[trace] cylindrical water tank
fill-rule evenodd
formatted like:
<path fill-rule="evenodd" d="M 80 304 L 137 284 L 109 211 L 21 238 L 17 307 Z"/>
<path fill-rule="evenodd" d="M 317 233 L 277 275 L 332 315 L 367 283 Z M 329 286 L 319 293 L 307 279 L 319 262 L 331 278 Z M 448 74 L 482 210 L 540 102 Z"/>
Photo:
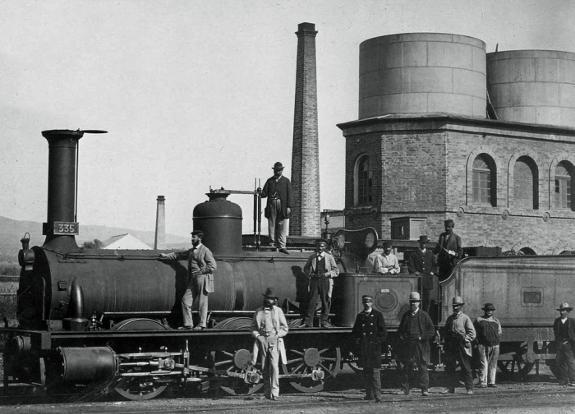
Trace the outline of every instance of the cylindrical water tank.
<path fill-rule="evenodd" d="M 546 50 L 512 50 L 487 54 L 487 66 L 488 88 L 491 100 L 497 115 L 501 120 L 575 127 L 575 53 Z"/>
<path fill-rule="evenodd" d="M 478 39 L 463 35 L 432 33 L 410 33 L 382 36 L 366 40 L 360 44 L 359 93 L 359 119 L 390 114 L 419 114 L 443 112 L 485 118 L 486 108 L 486 64 L 485 43 Z"/>

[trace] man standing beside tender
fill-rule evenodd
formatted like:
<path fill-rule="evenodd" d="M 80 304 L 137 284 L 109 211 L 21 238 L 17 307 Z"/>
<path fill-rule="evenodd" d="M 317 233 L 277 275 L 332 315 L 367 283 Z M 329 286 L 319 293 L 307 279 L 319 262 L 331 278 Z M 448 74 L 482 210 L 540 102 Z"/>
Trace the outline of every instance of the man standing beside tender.
<path fill-rule="evenodd" d="M 497 363 L 499 355 L 499 346 L 502 330 L 499 320 L 493 316 L 496 307 L 491 303 L 485 303 L 483 309 L 485 315 L 477 317 L 474 326 L 476 330 L 478 343 L 478 349 L 480 360 L 480 369 L 479 373 L 480 381 L 479 388 L 491 387 L 496 387 L 495 381 L 496 377 Z"/>
<path fill-rule="evenodd" d="M 321 312 L 320 327 L 330 327 L 328 320 L 331 302 L 331 278 L 336 278 L 339 274 L 339 269 L 333 256 L 327 252 L 327 242 L 319 239 L 316 243 L 316 252 L 309 257 L 303 271 L 309 278 L 309 288 L 307 306 L 307 312 L 304 324 L 308 327 L 313 327 L 313 321 L 318 301 L 321 301 Z"/>
<path fill-rule="evenodd" d="M 435 269 L 435 258 L 433 252 L 429 249 L 427 249 L 426 245 L 429 241 L 426 235 L 419 236 L 419 248 L 408 257 L 408 272 L 420 277 L 420 282 L 422 294 L 422 299 L 425 306 L 425 311 L 429 313 L 431 307 L 437 303 L 438 297 L 438 281 L 434 273 Z"/>
<path fill-rule="evenodd" d="M 362 300 L 364 310 L 357 315 L 353 328 L 352 333 L 354 339 L 359 348 L 359 356 L 358 365 L 362 367 L 366 390 L 365 400 L 374 400 L 381 403 L 381 379 L 380 375 L 382 347 L 387 335 L 384 318 L 382 314 L 373 308 L 373 298 L 368 295 L 363 295 Z"/>
<path fill-rule="evenodd" d="M 560 385 L 575 386 L 575 358 L 573 348 L 575 345 L 575 320 L 568 317 L 569 312 L 573 309 L 567 302 L 563 302 L 557 309 L 560 313 L 559 317 L 555 319 L 553 327 L 555 336 L 555 340 L 557 348 L 555 361 L 558 379 Z"/>
<path fill-rule="evenodd" d="M 461 237 L 452 231 L 455 226 L 453 219 L 449 219 L 444 221 L 445 232 L 441 233 L 434 252 L 437 256 L 438 271 L 440 280 L 445 280 L 451 273 L 453 269 L 463 254 L 462 243 Z"/>
<path fill-rule="evenodd" d="M 216 270 L 217 266 L 213 255 L 209 248 L 202 244 L 204 233 L 200 230 L 196 230 L 191 233 L 192 248 L 186 251 L 161 254 L 161 257 L 173 260 L 188 260 L 188 284 L 181 300 L 181 304 L 183 317 L 183 325 L 180 329 L 204 330 L 207 326 L 208 300 L 209 293 L 214 293 L 214 281 L 213 274 Z M 197 304 L 199 310 L 200 318 L 199 322 L 194 328 L 191 308 Z"/>
<path fill-rule="evenodd" d="M 279 397 L 279 362 L 280 352 L 285 359 L 285 350 L 282 338 L 288 334 L 288 326 L 283 310 L 276 305 L 277 298 L 269 287 L 264 294 L 263 306 L 255 312 L 252 324 L 252 335 L 256 341 L 257 352 L 261 355 L 262 366 L 264 375 L 264 393 L 266 398 L 276 401 Z"/>
<path fill-rule="evenodd" d="M 428 366 L 430 359 L 430 341 L 435 334 L 435 328 L 429 315 L 420 308 L 421 299 L 419 292 L 411 292 L 409 298 L 410 310 L 403 315 L 398 332 L 401 343 L 401 346 L 399 350 L 402 369 L 401 371 L 402 379 L 401 387 L 404 394 L 408 395 L 410 390 L 410 377 L 415 366 L 418 370 L 419 384 L 423 396 L 428 396 L 429 381 Z"/>
<path fill-rule="evenodd" d="M 449 377 L 449 385 L 447 391 L 453 394 L 460 379 L 456 375 L 456 367 L 459 362 L 465 386 L 468 394 L 473 394 L 473 382 L 471 366 L 472 350 L 472 343 L 476 336 L 476 331 L 470 318 L 462 312 L 462 306 L 465 304 L 460 296 L 455 296 L 452 301 L 453 312 L 447 319 L 445 327 L 445 355 L 446 371 Z"/>
<path fill-rule="evenodd" d="M 284 167 L 281 162 L 276 162 L 273 167 L 274 175 L 267 180 L 260 194 L 261 198 L 267 198 L 267 204 L 265 210 L 265 216 L 268 220 L 269 235 L 272 245 L 279 249 L 279 251 L 285 254 L 290 254 L 286 248 L 287 236 L 292 199 L 291 183 L 289 179 L 282 175 Z"/>

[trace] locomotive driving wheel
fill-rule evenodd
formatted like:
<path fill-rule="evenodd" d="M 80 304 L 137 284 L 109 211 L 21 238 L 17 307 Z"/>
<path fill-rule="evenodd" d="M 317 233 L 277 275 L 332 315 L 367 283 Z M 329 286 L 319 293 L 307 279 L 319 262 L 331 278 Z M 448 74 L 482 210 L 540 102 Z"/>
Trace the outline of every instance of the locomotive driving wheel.
<path fill-rule="evenodd" d="M 219 390 L 229 395 L 250 395 L 260 390 L 263 386 L 261 374 L 251 366 L 252 355 L 251 352 L 245 349 L 241 349 L 233 351 L 211 351 L 212 370 L 217 379 Z"/>
<path fill-rule="evenodd" d="M 159 381 L 152 376 L 135 376 L 133 377 L 124 377 L 119 379 L 114 386 L 114 390 L 123 397 L 129 400 L 148 400 L 157 397 L 165 391 L 168 385 Z M 155 320 L 143 318 L 126 319 L 116 325 L 111 329 L 120 331 L 129 330 L 144 330 L 149 331 L 168 330 L 165 326 Z"/>
<path fill-rule="evenodd" d="M 502 374 L 507 377 L 517 376 L 520 381 L 527 381 L 527 376 L 535 364 L 528 355 L 528 342 L 523 342 L 515 347 L 514 351 L 511 355 L 512 359 L 507 359 L 501 358 L 498 362 L 498 366 Z"/>
<path fill-rule="evenodd" d="M 341 365 L 341 349 L 338 347 L 326 347 L 320 349 L 312 347 L 308 348 L 287 348 L 287 362 L 283 366 L 283 374 L 292 376 L 289 381 L 290 385 L 299 392 L 308 393 L 321 392 L 324 388 L 324 380 L 328 377 L 335 377 L 339 372 Z"/>

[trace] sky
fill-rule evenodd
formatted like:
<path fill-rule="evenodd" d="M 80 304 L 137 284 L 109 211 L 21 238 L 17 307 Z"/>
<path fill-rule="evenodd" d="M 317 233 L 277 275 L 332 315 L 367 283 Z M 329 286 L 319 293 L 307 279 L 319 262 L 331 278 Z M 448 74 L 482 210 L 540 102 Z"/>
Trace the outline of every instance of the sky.
<path fill-rule="evenodd" d="M 40 131 L 51 129 L 105 129 L 108 135 L 86 135 L 80 140 L 79 161 L 78 214 L 79 225 L 104 225 L 142 230 L 154 230 L 157 194 L 166 196 L 166 231 L 171 234 L 187 235 L 192 228 L 193 206 L 205 200 L 210 187 L 253 191 L 255 183 L 268 179 L 277 160 L 286 166 L 284 174 L 290 176 L 296 65 L 297 25 L 303 21 L 316 24 L 316 41 L 321 209 L 344 208 L 345 140 L 336 124 L 358 119 L 359 44 L 368 38 L 397 33 L 420 32 L 454 33 L 479 38 L 486 43 L 487 52 L 520 49 L 548 49 L 575 52 L 575 2 L 568 0 L 453 0 L 359 1 L 185 0 L 173 1 L 129 0 L 52 1 L 0 0 L 0 194 L 0 215 L 19 220 L 46 221 L 48 146 Z M 244 194 L 230 197 L 243 208 L 245 232 L 251 231 L 252 199 Z"/>

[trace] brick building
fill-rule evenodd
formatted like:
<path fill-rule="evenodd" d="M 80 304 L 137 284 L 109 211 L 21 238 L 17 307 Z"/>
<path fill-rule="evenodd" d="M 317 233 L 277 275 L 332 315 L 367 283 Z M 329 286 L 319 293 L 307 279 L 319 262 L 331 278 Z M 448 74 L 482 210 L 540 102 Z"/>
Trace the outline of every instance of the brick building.
<path fill-rule="evenodd" d="M 486 54 L 483 41 L 465 36 L 425 33 L 384 36 L 364 41 L 360 47 L 360 83 L 359 120 L 339 124 L 346 141 L 345 215 L 347 228 L 375 227 L 383 239 L 417 239 L 420 234 L 426 234 L 434 241 L 443 229 L 443 219 L 452 218 L 465 246 L 493 246 L 539 254 L 557 254 L 565 250 L 575 250 L 575 203 L 573 190 L 575 167 L 575 54 L 550 51 L 511 51 Z"/>

